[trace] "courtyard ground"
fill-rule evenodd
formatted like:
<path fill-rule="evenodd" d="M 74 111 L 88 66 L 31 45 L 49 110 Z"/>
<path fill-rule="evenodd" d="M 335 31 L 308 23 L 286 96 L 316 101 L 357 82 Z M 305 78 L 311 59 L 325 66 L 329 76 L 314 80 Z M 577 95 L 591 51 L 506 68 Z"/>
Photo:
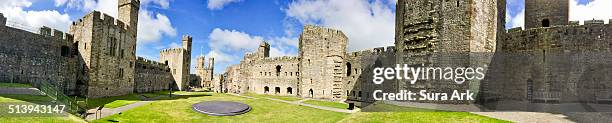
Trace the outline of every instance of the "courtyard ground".
<path fill-rule="evenodd" d="M 479 122 L 508 122 L 501 120 L 487 117 L 465 112 L 359 112 L 351 114 L 325 110 L 283 102 L 271 100 L 266 98 L 287 98 L 285 97 L 275 97 L 268 95 L 258 95 L 248 94 L 251 98 L 222 94 L 202 92 L 180 92 L 179 95 L 189 95 L 189 98 L 182 98 L 174 100 L 165 100 L 157 101 L 117 114 L 94 121 L 92 122 L 189 122 L 384 122 Z M 211 100 L 232 101 L 241 102 L 252 106 L 253 110 L 245 114 L 236 116 L 210 116 L 192 111 L 191 105 L 203 101 L 213 101 Z M 316 104 L 326 105 L 323 101 Z M 388 105 L 386 108 L 397 108 Z M 333 108 L 336 104 L 330 103 L 335 105 L 328 105 Z"/>

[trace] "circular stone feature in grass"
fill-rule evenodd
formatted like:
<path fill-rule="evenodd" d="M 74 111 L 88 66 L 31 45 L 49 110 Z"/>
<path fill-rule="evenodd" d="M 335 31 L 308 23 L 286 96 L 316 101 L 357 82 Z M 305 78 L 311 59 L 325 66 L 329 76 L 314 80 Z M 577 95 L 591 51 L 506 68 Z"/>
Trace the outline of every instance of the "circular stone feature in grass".
<path fill-rule="evenodd" d="M 251 107 L 248 105 L 242 103 L 226 101 L 207 101 L 198 103 L 192 105 L 192 108 L 194 111 L 213 116 L 230 116 L 243 114 L 250 111 Z"/>

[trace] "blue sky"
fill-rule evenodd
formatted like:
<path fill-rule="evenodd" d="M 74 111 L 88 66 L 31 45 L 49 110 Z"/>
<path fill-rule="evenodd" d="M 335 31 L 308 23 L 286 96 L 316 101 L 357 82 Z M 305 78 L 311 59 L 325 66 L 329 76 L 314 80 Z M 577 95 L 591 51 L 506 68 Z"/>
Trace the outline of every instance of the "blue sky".
<path fill-rule="evenodd" d="M 342 30 L 349 38 L 349 51 L 354 51 L 377 47 L 393 45 L 395 14 L 395 0 L 321 0 L 317 1 L 307 0 L 141 0 L 141 10 L 139 18 L 139 29 L 137 55 L 154 60 L 158 60 L 160 50 L 167 48 L 180 47 L 181 43 L 181 35 L 189 35 L 193 37 L 193 59 L 199 55 L 216 58 L 215 73 L 222 73 L 227 65 L 238 64 L 245 53 L 253 51 L 261 41 L 266 41 L 272 44 L 271 53 L 272 57 L 289 55 L 294 57 L 297 53 L 297 39 L 302 30 L 302 26 L 306 24 L 313 24 Z M 116 17 L 117 9 L 117 0 L 2 0 L 0 4 L 0 12 L 4 13 L 9 19 L 9 24 L 32 31 L 43 25 L 66 31 L 71 22 L 94 10 L 102 11 Z M 612 18 L 608 12 L 612 11 L 607 5 L 612 5 L 612 0 L 571 0 L 572 8 L 570 20 L 585 20 L 589 18 L 605 19 Z M 524 16 L 524 0 L 508 0 L 507 28 L 522 26 L 522 13 Z"/>

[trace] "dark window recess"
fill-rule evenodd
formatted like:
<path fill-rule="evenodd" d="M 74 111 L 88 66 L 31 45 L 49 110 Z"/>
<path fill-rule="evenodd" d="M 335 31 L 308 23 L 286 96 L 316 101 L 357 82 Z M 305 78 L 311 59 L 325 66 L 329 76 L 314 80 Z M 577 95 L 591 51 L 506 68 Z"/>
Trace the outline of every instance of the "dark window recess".
<path fill-rule="evenodd" d="M 549 19 L 546 19 L 542 20 L 542 27 L 550 27 L 550 20 Z"/>
<path fill-rule="evenodd" d="M 66 57 L 70 56 L 70 48 L 67 46 L 61 46 L 61 56 Z"/>

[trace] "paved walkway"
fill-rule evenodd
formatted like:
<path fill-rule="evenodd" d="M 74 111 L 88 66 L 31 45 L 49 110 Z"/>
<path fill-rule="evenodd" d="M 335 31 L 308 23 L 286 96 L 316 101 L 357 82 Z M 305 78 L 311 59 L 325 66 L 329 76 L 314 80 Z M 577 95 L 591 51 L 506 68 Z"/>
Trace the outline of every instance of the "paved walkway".
<path fill-rule="evenodd" d="M 286 103 L 298 105 L 310 107 L 325 110 L 337 112 L 348 113 L 355 113 L 360 111 L 360 109 L 349 110 L 343 109 L 334 108 L 322 106 L 314 105 L 303 103 L 305 101 L 311 99 L 304 99 L 296 101 L 288 101 L 279 99 L 264 97 L 265 99 L 277 101 Z M 247 96 L 235 94 L 231 94 L 234 95 L 247 98 L 256 99 L 258 98 Z"/>
<path fill-rule="evenodd" d="M 573 121 L 568 120 L 565 115 L 557 114 L 546 113 L 530 112 L 470 112 L 472 113 L 498 119 L 505 120 L 513 122 L 522 123 L 573 123 Z"/>
<path fill-rule="evenodd" d="M 97 108 L 91 109 L 88 110 L 87 113 L 88 114 L 85 119 L 88 121 L 90 121 L 103 118 L 109 116 L 120 113 L 127 110 L 141 106 L 152 102 L 162 97 L 163 97 L 163 95 L 149 98 L 144 96 L 145 95 L 140 95 L 141 100 L 143 100 L 144 101 L 139 101 L 134 103 L 119 107 L 115 108 L 103 108 L 100 113 L 100 111 L 97 112 Z"/>
<path fill-rule="evenodd" d="M 84 118 L 88 121 L 96 120 L 96 114 L 97 116 L 98 114 L 98 119 L 102 118 L 116 114 L 120 113 L 127 110 L 147 104 L 154 101 L 138 101 L 138 102 L 123 106 L 116 108 L 104 108 L 97 114 L 96 113 L 97 108 L 91 109 L 90 108 L 87 112 L 88 114 L 86 118 Z"/>

